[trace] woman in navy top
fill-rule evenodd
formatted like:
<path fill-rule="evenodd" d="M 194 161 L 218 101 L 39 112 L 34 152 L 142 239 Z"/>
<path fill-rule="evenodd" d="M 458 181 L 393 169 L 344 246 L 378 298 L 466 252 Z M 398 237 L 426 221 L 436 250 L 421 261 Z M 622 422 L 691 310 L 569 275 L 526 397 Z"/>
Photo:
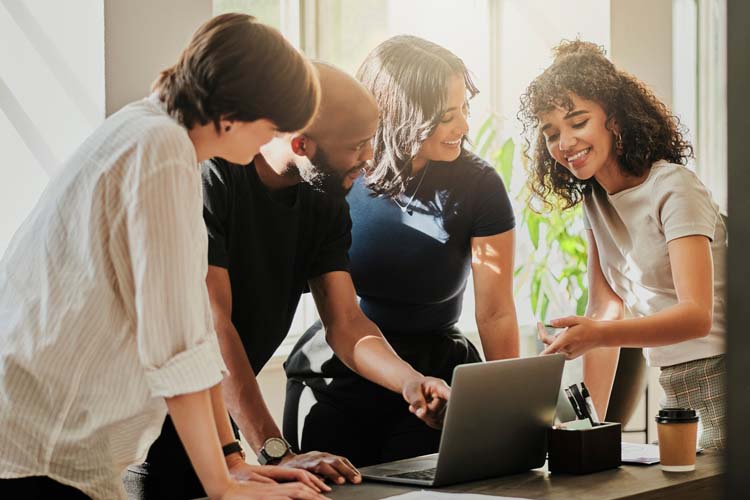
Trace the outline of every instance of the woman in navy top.
<path fill-rule="evenodd" d="M 493 360 L 518 356 L 518 331 L 512 287 L 515 221 L 508 195 L 500 177 L 491 166 L 462 147 L 468 132 L 468 100 L 478 92 L 463 61 L 446 49 L 416 36 L 396 36 L 376 47 L 359 69 L 358 77 L 375 96 L 381 111 L 381 122 L 373 140 L 374 159 L 348 195 L 352 221 L 351 271 L 363 312 L 377 324 L 398 354 L 418 370 L 450 381 L 455 365 L 482 360 L 475 347 L 456 327 L 469 271 L 473 271 L 477 325 L 486 359 Z M 400 396 L 357 376 L 336 358 L 325 340 L 325 333 L 317 323 L 304 334 L 285 366 L 289 378 L 283 430 L 289 441 L 303 451 L 318 449 L 346 456 L 359 466 L 437 452 L 440 432 L 428 427 L 405 409 Z"/>

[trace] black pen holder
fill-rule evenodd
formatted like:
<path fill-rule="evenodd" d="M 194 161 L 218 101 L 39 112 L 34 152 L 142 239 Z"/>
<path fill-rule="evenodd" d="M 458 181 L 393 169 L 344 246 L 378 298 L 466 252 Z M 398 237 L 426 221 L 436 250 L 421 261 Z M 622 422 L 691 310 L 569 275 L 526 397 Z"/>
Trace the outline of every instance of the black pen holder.
<path fill-rule="evenodd" d="M 587 474 L 617 467 L 621 465 L 621 424 L 605 422 L 588 429 L 572 430 L 554 428 L 548 429 L 548 470 L 553 473 Z"/>

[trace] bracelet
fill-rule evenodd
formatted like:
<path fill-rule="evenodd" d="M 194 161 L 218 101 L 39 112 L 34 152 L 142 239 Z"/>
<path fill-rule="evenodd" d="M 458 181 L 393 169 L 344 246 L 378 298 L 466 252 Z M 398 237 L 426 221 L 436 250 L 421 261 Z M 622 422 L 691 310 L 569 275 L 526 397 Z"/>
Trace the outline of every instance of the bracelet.
<path fill-rule="evenodd" d="M 245 453 L 240 444 L 240 442 L 235 440 L 235 441 L 229 443 L 223 446 L 222 449 L 223 454 L 225 457 L 231 454 L 235 453 L 239 453 L 244 461 L 245 459 Z"/>

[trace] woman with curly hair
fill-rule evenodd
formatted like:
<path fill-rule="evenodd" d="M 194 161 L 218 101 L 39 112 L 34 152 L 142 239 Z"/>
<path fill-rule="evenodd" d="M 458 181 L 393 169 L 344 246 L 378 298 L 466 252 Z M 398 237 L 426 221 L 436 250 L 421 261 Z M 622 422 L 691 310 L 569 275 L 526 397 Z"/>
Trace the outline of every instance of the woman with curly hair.
<path fill-rule="evenodd" d="M 384 41 L 369 54 L 356 75 L 373 94 L 382 114 L 373 142 L 373 159 L 348 196 L 352 220 L 351 273 L 363 311 L 380 329 L 396 352 L 420 372 L 450 381 L 455 365 L 482 361 L 475 347 L 456 327 L 470 268 L 473 273 L 477 325 L 485 355 L 488 360 L 518 357 L 519 341 L 512 286 L 515 220 L 508 196 L 500 177 L 491 166 L 462 147 L 468 132 L 468 100 L 478 92 L 463 61 L 444 47 L 414 36 L 397 36 Z M 285 436 L 303 450 L 323 449 L 346 456 L 358 467 L 437 452 L 441 432 L 425 425 L 403 405 L 402 396 L 361 378 L 342 364 L 325 341 L 325 330 L 318 324 L 309 329 L 295 348 L 286 365 L 288 380 L 284 424 Z"/>
<path fill-rule="evenodd" d="M 724 447 L 725 391 L 724 387 L 725 287 L 724 269 L 727 244 L 726 229 L 716 203 L 695 174 L 685 167 L 693 149 L 679 131 L 679 122 L 642 82 L 612 65 L 600 47 L 584 41 L 563 42 L 555 49 L 555 61 L 529 85 L 522 97 L 521 115 L 531 152 L 530 185 L 534 198 L 566 210 L 582 202 L 589 245 L 589 299 L 586 315 L 554 319 L 552 325 L 565 330 L 552 337 L 539 325 L 539 335 L 547 345 L 545 353 L 561 352 L 571 359 L 583 355 L 584 378 L 600 415 L 605 415 L 620 347 L 643 347 L 648 365 L 661 367 L 660 382 L 666 394 L 665 406 L 697 408 L 702 421 L 701 447 Z"/>

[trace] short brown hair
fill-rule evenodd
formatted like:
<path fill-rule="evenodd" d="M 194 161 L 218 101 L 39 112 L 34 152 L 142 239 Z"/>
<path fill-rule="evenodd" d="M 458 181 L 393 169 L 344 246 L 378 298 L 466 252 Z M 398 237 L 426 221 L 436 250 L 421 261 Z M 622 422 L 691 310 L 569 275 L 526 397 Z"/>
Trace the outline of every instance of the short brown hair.
<path fill-rule="evenodd" d="M 213 122 L 218 129 L 220 119 L 251 121 L 264 118 L 273 122 L 284 132 L 299 131 L 308 125 L 319 107 L 320 93 L 317 73 L 312 64 L 301 54 L 275 29 L 259 22 L 252 16 L 236 13 L 215 16 L 198 28 L 176 64 L 162 72 L 153 86 L 166 106 L 169 113 L 187 128 Z"/>
<path fill-rule="evenodd" d="M 554 50 L 555 61 L 540 75 L 531 82 L 522 96 L 519 117 L 523 124 L 526 138 L 526 153 L 530 159 L 528 183 L 533 197 L 543 202 L 546 206 L 559 205 L 564 209 L 577 205 L 589 191 L 595 179 L 581 180 L 576 178 L 564 167 L 556 162 L 548 152 L 544 138 L 538 129 L 540 115 L 550 111 L 558 106 L 572 110 L 574 106 L 569 96 L 570 92 L 584 99 L 596 102 L 603 108 L 609 120 L 616 122 L 622 141 L 622 150 L 618 160 L 624 175 L 641 176 L 658 160 L 685 165 L 692 154 L 692 146 L 684 139 L 679 121 L 645 84 L 633 76 L 619 69 L 607 59 L 603 48 L 591 42 L 575 40 L 561 42 Z"/>

